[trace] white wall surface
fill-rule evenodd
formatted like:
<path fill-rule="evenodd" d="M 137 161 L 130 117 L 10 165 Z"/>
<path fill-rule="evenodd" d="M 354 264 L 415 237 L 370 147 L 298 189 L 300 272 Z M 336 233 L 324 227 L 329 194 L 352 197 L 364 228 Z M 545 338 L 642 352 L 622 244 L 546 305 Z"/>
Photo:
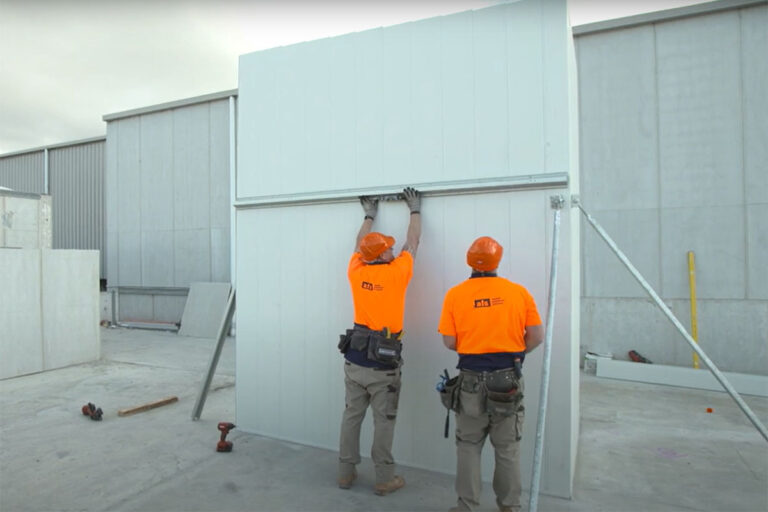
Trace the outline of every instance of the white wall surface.
<path fill-rule="evenodd" d="M 466 248 L 478 235 L 496 236 L 507 250 L 499 273 L 530 288 L 545 318 L 553 214 L 548 197 L 568 190 L 512 189 L 493 184 L 525 175 L 552 176 L 558 173 L 576 173 L 573 163 L 576 140 L 569 120 L 573 107 L 575 80 L 569 60 L 565 1 L 539 2 L 531 0 L 246 55 L 240 62 L 237 199 L 237 282 L 238 296 L 237 425 L 244 430 L 336 450 L 344 398 L 342 358 L 336 349 L 339 334 L 351 326 L 353 311 L 345 270 L 363 214 L 354 196 L 362 191 L 381 194 L 414 183 L 428 192 L 423 201 L 423 237 L 407 299 L 404 378 L 394 449 L 398 463 L 451 472 L 455 471 L 455 445 L 441 437 L 445 413 L 433 388 L 439 373 L 457 364 L 456 354 L 445 349 L 436 330 L 444 292 L 470 275 L 465 262 Z M 577 393 L 572 389 L 577 369 L 571 329 L 571 212 L 564 211 L 551 392 L 542 491 L 570 497 L 578 413 Z M 524 481 L 530 478 L 542 353 L 540 349 L 527 360 L 526 434 L 522 446 Z M 374 228 L 394 235 L 402 246 L 409 216 L 403 203 L 384 203 Z M 367 452 L 372 432 L 368 423 L 361 439 L 363 452 Z M 485 478 L 491 478 L 492 449 L 486 448 Z M 475 185 L 475 194 L 458 189 Z"/>
<path fill-rule="evenodd" d="M 0 249 L 0 322 L 0 379 L 96 360 L 100 357 L 99 307 L 99 251 L 17 249 Z"/>

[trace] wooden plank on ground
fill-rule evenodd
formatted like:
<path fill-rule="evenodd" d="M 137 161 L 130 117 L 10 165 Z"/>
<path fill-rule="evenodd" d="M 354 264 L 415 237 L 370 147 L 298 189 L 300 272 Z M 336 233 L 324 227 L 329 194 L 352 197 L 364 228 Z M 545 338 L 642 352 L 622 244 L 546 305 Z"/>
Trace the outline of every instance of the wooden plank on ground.
<path fill-rule="evenodd" d="M 166 398 L 145 404 L 138 406 L 130 408 L 118 410 L 118 416 L 126 416 L 142 412 L 166 405 L 174 402 L 178 401 L 178 396 L 172 396 Z"/>

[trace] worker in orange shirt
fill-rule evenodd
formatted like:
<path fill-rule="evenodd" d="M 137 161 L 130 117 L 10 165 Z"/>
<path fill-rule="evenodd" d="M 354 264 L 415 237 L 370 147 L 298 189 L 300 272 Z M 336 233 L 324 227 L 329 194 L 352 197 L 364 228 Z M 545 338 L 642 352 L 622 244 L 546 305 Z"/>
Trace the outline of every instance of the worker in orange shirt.
<path fill-rule="evenodd" d="M 345 408 L 341 423 L 338 486 L 344 489 L 350 488 L 357 476 L 355 467 L 360 461 L 359 437 L 361 424 L 369 404 L 373 412 L 374 434 L 371 454 L 375 467 L 376 478 L 374 492 L 382 496 L 405 486 L 404 478 L 394 474 L 395 468 L 391 450 L 401 384 L 401 360 L 403 325 L 406 290 L 412 275 L 414 261 L 421 234 L 420 193 L 409 186 L 402 191 L 411 214 L 404 247 L 396 258 L 393 253 L 394 238 L 371 230 L 378 208 L 378 200 L 367 197 L 360 197 L 365 216 L 357 236 L 356 250 L 349 260 L 348 274 L 354 305 L 354 327 L 341 336 L 339 348 L 344 355 L 345 389 Z"/>
<path fill-rule="evenodd" d="M 454 511 L 473 510 L 478 507 L 481 490 L 481 453 L 485 440 L 489 435 L 495 451 L 495 466 L 493 486 L 501 512 L 520 511 L 520 493 L 519 445 L 524 417 L 523 399 L 524 383 L 521 370 L 525 355 L 535 349 L 543 340 L 544 330 L 534 300 L 526 288 L 496 275 L 503 247 L 491 237 L 481 237 L 474 241 L 467 253 L 467 262 L 472 269 L 471 277 L 448 291 L 444 299 L 438 330 L 443 336 L 444 345 L 459 354 L 459 395 L 456 419 L 457 471 L 455 483 L 458 501 Z"/>

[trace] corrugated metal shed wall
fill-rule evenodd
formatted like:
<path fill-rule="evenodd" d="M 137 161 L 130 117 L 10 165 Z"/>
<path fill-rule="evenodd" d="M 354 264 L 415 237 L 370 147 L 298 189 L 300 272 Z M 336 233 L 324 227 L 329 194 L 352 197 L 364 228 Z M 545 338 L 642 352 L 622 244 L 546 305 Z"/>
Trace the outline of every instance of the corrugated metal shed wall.
<path fill-rule="evenodd" d="M 49 181 L 53 202 L 53 247 L 59 249 L 94 249 L 100 251 L 101 276 L 105 276 L 104 225 L 104 140 L 100 142 L 60 148 L 49 151 Z"/>
<path fill-rule="evenodd" d="M 690 324 L 687 251 L 696 252 L 699 342 L 722 371 L 768 374 L 768 272 L 764 271 L 768 246 L 768 47 L 768 3 L 581 35 L 577 39 L 580 97 L 582 202 L 613 236 L 641 272 L 686 326 Z M 588 225 L 583 230 L 583 256 L 582 349 L 613 353 L 622 359 L 634 348 L 656 363 L 691 366 L 692 351 Z"/>
<path fill-rule="evenodd" d="M 230 282 L 229 111 L 229 100 L 225 98 L 110 119 L 107 115 L 107 205 L 108 287 L 113 288 L 135 287 L 147 289 L 120 296 L 119 315 L 122 320 L 148 320 L 178 322 L 183 311 L 186 289 L 194 281 Z"/>
<path fill-rule="evenodd" d="M 4 157 L 0 157 L 0 185 L 14 190 L 20 192 L 24 192 L 40 194 L 45 193 L 44 160 L 44 151 L 38 150 L 33 152 L 13 155 Z"/>
<path fill-rule="evenodd" d="M 106 278 L 106 253 L 104 245 L 104 182 L 105 165 L 104 156 L 105 140 L 100 138 L 48 147 L 48 192 L 45 191 L 45 147 L 0 157 L 0 185 L 22 192 L 49 193 L 52 198 L 53 220 L 53 249 L 92 249 L 100 251 L 100 279 Z"/>

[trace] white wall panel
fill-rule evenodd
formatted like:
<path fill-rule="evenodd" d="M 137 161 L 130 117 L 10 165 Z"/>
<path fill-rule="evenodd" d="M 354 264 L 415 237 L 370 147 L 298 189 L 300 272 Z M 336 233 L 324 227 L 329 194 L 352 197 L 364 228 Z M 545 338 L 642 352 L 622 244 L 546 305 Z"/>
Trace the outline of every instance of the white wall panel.
<path fill-rule="evenodd" d="M 339 425 L 344 403 L 342 360 L 335 347 L 340 333 L 351 326 L 353 310 L 345 271 L 360 221 L 360 206 L 352 203 L 239 210 L 238 227 L 251 236 L 238 239 L 238 279 L 240 308 L 250 313 L 238 319 L 238 424 L 245 430 L 337 450 Z M 455 372 L 456 354 L 445 349 L 436 328 L 445 290 L 470 276 L 465 260 L 466 247 L 479 235 L 494 236 L 507 248 L 498 273 L 527 287 L 533 294 L 543 318 L 546 314 L 548 252 L 551 248 L 551 214 L 547 190 L 435 197 L 423 199 L 424 232 L 408 294 L 405 321 L 404 381 L 395 440 L 395 452 L 398 463 L 452 472 L 455 465 L 455 447 L 441 436 L 444 413 L 433 387 L 443 367 Z M 558 323 L 555 333 L 555 358 L 550 401 L 554 401 L 545 455 L 546 491 L 557 494 L 569 488 L 567 467 L 574 447 L 570 447 L 570 423 L 559 415 L 570 415 L 569 356 L 570 271 L 566 255 L 561 254 L 560 300 L 557 311 Z M 541 358 L 533 355 L 525 367 L 528 388 L 524 467 L 530 468 L 535 427 Z M 383 203 L 375 228 L 396 236 L 398 250 L 404 241 L 408 215 L 403 203 Z M 366 453 L 371 442 L 372 426 L 368 417 L 361 436 L 362 451 Z M 492 475 L 492 450 L 485 450 L 485 476 Z M 567 247 L 570 241 L 566 237 L 560 241 Z"/>
<path fill-rule="evenodd" d="M 244 198 L 399 185 L 413 181 L 411 169 L 425 182 L 517 176 L 547 172 L 567 172 L 569 167 L 567 143 L 568 123 L 561 122 L 569 100 L 561 85 L 568 80 L 566 60 L 568 33 L 564 3 L 524 1 L 469 12 L 243 55 L 240 61 L 240 90 L 250 92 L 239 100 L 240 112 L 249 112 L 248 118 L 240 120 L 239 166 L 262 171 L 239 174 L 237 196 Z M 308 158 L 308 151 L 318 152 L 316 144 L 306 142 L 316 135 L 327 140 L 333 156 L 330 169 Z M 430 93 L 429 101 L 417 101 Z M 318 69 L 326 62 L 329 70 Z"/>
<path fill-rule="evenodd" d="M 362 218 L 361 206 L 348 198 L 365 189 L 374 193 L 409 184 L 429 184 L 441 194 L 427 194 L 422 205 L 424 230 L 406 305 L 403 386 L 394 449 L 398 463 L 451 472 L 455 471 L 455 446 L 441 437 L 445 412 L 433 387 L 443 368 L 456 368 L 457 355 L 445 349 L 436 330 L 443 297 L 448 288 L 469 277 L 465 250 L 478 235 L 494 236 L 507 248 L 499 273 L 530 288 L 545 318 L 551 230 L 550 190 L 478 189 L 481 184 L 516 176 L 570 172 L 575 139 L 570 135 L 569 111 L 576 79 L 568 65 L 568 33 L 564 1 L 543 3 L 531 0 L 244 55 L 240 61 L 237 202 L 237 281 L 239 310 L 249 312 L 238 317 L 237 423 L 244 430 L 336 450 L 344 398 L 342 357 L 336 349 L 339 334 L 352 325 L 353 310 L 345 271 Z M 551 495 L 570 496 L 576 447 L 573 434 L 578 413 L 572 387 L 577 370 L 571 340 L 570 212 L 564 212 L 552 385 L 542 489 Z M 541 354 L 532 356 L 525 370 L 528 388 L 523 480 L 528 480 L 533 449 Z M 374 229 L 393 234 L 402 247 L 409 215 L 403 202 L 381 204 Z M 361 437 L 362 452 L 367 452 L 372 438 L 371 418 L 366 418 Z M 493 452 L 485 449 L 485 477 L 490 479 Z M 471 181 L 475 189 L 456 192 L 455 180 Z M 331 198 L 327 203 L 304 200 L 313 194 Z"/>

